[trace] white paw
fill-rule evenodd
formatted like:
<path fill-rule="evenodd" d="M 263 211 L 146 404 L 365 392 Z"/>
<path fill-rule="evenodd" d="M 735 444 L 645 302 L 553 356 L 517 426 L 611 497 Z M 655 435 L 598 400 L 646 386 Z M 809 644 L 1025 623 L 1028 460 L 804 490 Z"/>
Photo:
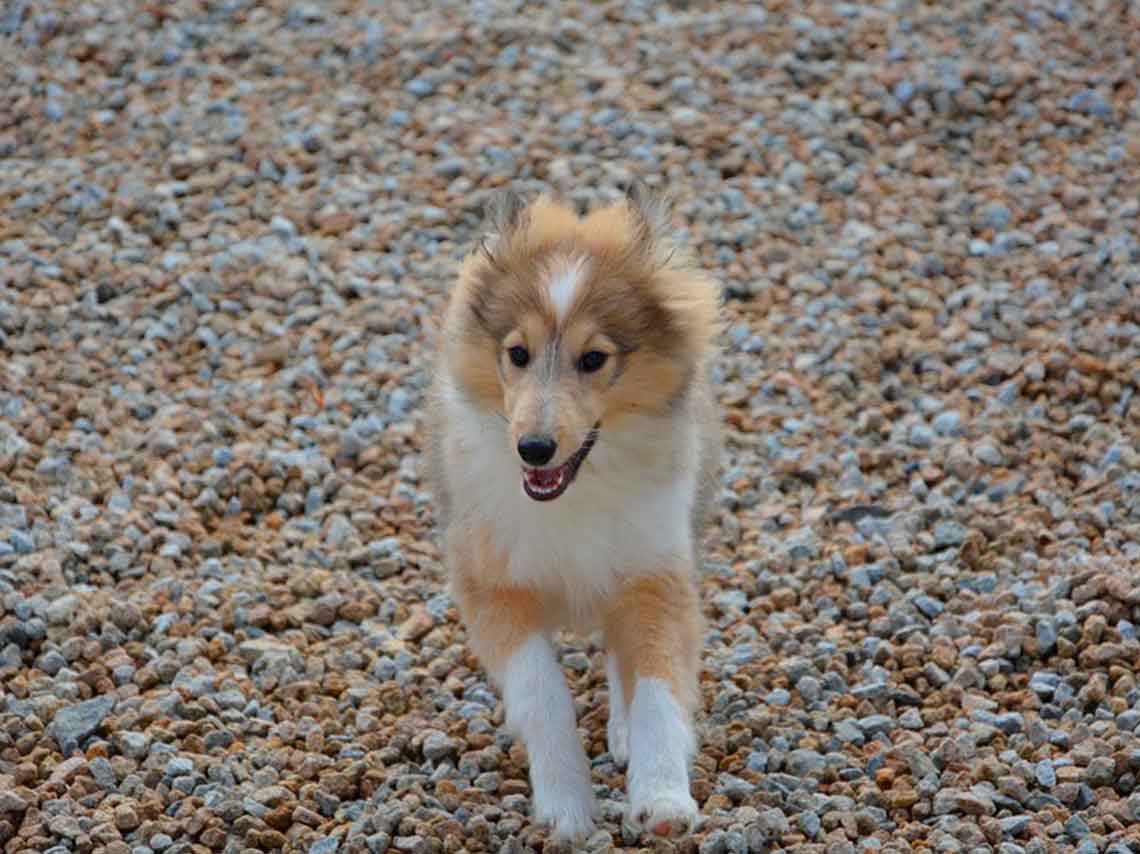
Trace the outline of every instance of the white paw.
<path fill-rule="evenodd" d="M 638 682 L 630 712 L 630 762 L 627 777 L 630 799 L 628 821 L 636 829 L 643 829 L 659 836 L 677 836 L 689 833 L 697 820 L 697 806 L 691 795 L 688 770 L 689 759 L 695 748 L 695 739 L 689 720 L 675 700 L 670 686 L 661 680 L 641 678 Z"/>
<path fill-rule="evenodd" d="M 629 728 L 628 721 L 622 717 L 617 717 L 611 712 L 607 725 L 607 744 L 608 750 L 616 763 L 623 766 L 629 762 Z"/>
<path fill-rule="evenodd" d="M 513 655 L 504 675 L 504 699 L 508 725 L 522 736 L 528 754 L 535 823 L 549 824 L 553 841 L 576 840 L 592 833 L 597 808 L 591 784 L 590 767 L 576 728 L 573 702 L 548 640 L 537 634 Z"/>
<path fill-rule="evenodd" d="M 672 837 L 685 835 L 695 827 L 698 813 L 697 805 L 687 790 L 648 792 L 644 797 L 635 796 L 631 804 L 628 818 L 633 827 L 663 837 Z"/>
<path fill-rule="evenodd" d="M 572 843 L 583 840 L 594 831 L 594 821 L 598 814 L 597 806 L 592 794 L 588 791 L 584 796 L 580 793 L 568 793 L 552 794 L 540 799 L 536 798 L 534 808 L 536 822 L 549 825 L 551 841 Z"/>

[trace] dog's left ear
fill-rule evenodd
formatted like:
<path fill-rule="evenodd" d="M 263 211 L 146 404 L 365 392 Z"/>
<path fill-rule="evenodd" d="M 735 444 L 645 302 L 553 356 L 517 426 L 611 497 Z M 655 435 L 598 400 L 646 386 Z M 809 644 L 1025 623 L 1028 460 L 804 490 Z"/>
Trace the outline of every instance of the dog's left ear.
<path fill-rule="evenodd" d="M 651 250 L 668 241 L 673 225 L 673 208 L 669 199 L 653 190 L 641 179 L 635 178 L 626 189 L 625 194 L 627 203 L 634 218 L 638 241 Z"/>

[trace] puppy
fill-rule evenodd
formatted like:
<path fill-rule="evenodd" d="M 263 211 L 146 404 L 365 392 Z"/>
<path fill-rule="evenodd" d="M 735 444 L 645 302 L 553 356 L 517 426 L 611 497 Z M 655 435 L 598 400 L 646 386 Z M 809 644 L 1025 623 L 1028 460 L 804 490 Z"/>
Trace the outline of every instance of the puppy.
<path fill-rule="evenodd" d="M 465 259 L 444 320 L 431 415 L 430 467 L 442 524 L 451 591 L 467 629 L 471 646 L 502 693 L 507 724 L 528 749 L 535 820 L 550 824 L 554 839 L 575 840 L 590 834 L 596 814 L 589 765 L 577 733 L 574 704 L 551 642 L 552 631 L 602 631 L 606 646 L 609 697 L 608 748 L 616 761 L 628 764 L 629 821 L 660 836 L 686 833 L 697 815 L 687 772 L 696 744 L 693 728 L 702 633 L 696 574 L 698 527 L 713 487 L 722 442 L 708 373 L 720 320 L 719 288 L 670 242 L 668 208 L 639 184 L 620 201 L 583 216 L 545 196 L 528 205 L 507 193 L 490 206 L 489 237 Z"/>

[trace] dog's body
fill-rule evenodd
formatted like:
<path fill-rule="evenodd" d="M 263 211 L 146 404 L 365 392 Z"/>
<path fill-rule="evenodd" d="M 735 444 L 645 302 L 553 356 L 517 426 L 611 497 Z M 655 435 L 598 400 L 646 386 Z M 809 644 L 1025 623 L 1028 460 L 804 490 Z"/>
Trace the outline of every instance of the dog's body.
<path fill-rule="evenodd" d="M 717 286 L 682 260 L 667 240 L 665 212 L 641 190 L 583 219 L 560 204 L 542 198 L 526 208 L 507 196 L 491 218 L 496 242 L 466 259 L 446 317 L 432 410 L 431 463 L 452 589 L 474 649 L 503 693 L 508 722 L 528 747 L 536 819 L 552 823 L 555 837 L 574 838 L 589 832 L 595 812 L 587 761 L 577 736 L 573 704 L 548 636 L 559 628 L 603 632 L 609 652 L 609 749 L 617 761 L 629 761 L 630 817 L 660 834 L 689 827 L 696 813 L 688 783 L 701 637 L 696 575 L 698 527 L 713 487 L 720 447 L 719 422 L 707 374 L 720 313 Z"/>

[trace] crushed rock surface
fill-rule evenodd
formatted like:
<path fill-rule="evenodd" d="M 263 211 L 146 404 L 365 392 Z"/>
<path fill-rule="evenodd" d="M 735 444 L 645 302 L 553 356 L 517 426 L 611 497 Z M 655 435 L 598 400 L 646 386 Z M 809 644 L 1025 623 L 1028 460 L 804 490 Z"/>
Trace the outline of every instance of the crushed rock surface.
<path fill-rule="evenodd" d="M 692 780 L 703 822 L 691 839 L 655 845 L 622 828 L 624 777 L 605 752 L 604 659 L 594 642 L 566 637 L 562 647 L 604 816 L 588 851 L 1121 853 L 1140 850 L 1140 400 L 1140 10 L 1134 2 L 916 3 L 524 3 L 60 2 L 16 0 L 0 7 L 0 848 L 7 852 L 434 852 L 543 850 L 546 833 L 529 821 L 525 753 L 501 731 L 502 709 L 470 652 L 443 584 L 430 500 L 422 479 L 423 403 L 439 316 L 459 258 L 476 240 L 480 206 L 495 186 L 561 190 L 580 203 L 610 198 L 634 174 L 674 194 L 682 238 L 725 285 L 727 322 L 716 380 L 730 434 L 702 584 L 707 622 L 701 749 Z"/>

